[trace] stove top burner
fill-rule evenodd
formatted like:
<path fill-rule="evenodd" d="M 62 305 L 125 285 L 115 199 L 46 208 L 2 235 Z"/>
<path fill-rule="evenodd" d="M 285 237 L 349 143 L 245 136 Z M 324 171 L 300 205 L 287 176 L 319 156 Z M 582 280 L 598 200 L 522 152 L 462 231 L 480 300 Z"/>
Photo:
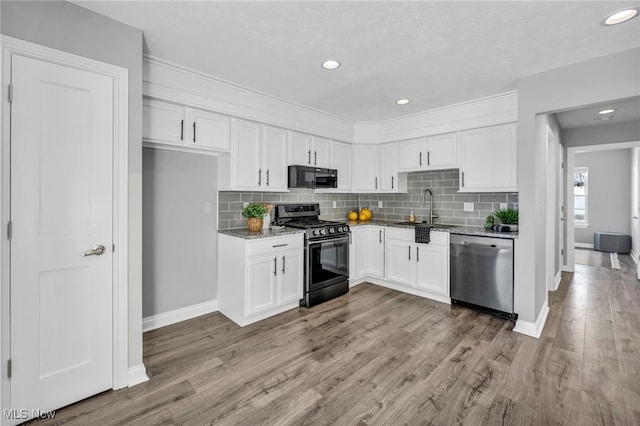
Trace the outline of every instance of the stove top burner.
<path fill-rule="evenodd" d="M 315 219 L 309 219 L 305 220 L 294 220 L 283 223 L 287 226 L 300 229 L 304 229 L 320 227 L 331 225 L 335 226 L 336 225 L 345 225 L 345 223 Z"/>

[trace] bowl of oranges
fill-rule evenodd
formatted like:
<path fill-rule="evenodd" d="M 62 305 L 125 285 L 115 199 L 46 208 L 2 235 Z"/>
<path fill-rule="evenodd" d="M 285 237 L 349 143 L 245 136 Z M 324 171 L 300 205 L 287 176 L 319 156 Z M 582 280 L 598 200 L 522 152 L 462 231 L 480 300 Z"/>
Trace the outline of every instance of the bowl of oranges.
<path fill-rule="evenodd" d="M 366 221 L 370 220 L 372 216 L 372 212 L 367 208 L 363 208 L 358 212 L 354 211 L 350 211 L 348 217 L 350 221 L 354 221 L 358 220 L 361 221 Z"/>

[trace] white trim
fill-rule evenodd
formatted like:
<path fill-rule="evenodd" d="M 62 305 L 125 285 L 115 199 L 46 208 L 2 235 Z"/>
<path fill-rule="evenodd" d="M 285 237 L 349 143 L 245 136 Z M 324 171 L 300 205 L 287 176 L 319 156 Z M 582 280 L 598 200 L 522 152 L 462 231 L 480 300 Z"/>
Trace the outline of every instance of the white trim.
<path fill-rule="evenodd" d="M 554 287 L 550 290 L 553 291 L 557 291 L 561 282 L 561 271 L 558 271 L 555 278 Z"/>
<path fill-rule="evenodd" d="M 10 217 L 9 154 L 10 136 L 8 123 L 10 122 L 10 106 L 7 96 L 7 88 L 11 80 L 11 54 L 18 54 L 40 60 L 102 74 L 112 78 L 114 85 L 114 106 L 113 209 L 113 240 L 116 250 L 113 260 L 113 366 L 113 390 L 128 386 L 128 326 L 128 183 L 129 178 L 128 163 L 128 70 L 120 67 L 6 36 L 1 36 L 3 69 L 2 106 L 2 157 L 0 161 L 0 191 L 2 195 L 1 223 L 6 224 Z M 8 239 L 3 238 L 0 247 L 0 254 L 2 274 L 0 278 L 1 293 L 0 306 L 2 310 L 2 345 L 1 349 L 2 361 L 2 379 L 1 408 L 10 407 L 10 385 L 3 368 L 10 355 L 10 329 L 9 320 L 10 302 L 8 297 L 10 288 L 9 271 L 10 264 Z"/>
<path fill-rule="evenodd" d="M 144 364 L 139 364 L 128 369 L 128 387 L 131 387 L 140 384 L 149 380 L 149 378 L 146 373 L 146 369 Z"/>
<path fill-rule="evenodd" d="M 539 313 L 535 322 L 536 323 L 529 322 L 518 319 L 514 328 L 513 327 L 513 331 L 522 334 L 530 336 L 538 339 L 541 335 L 549 313 L 548 300 L 548 294 Z"/>
<path fill-rule="evenodd" d="M 441 295 L 400 284 L 395 283 L 382 278 L 366 275 L 350 282 L 350 288 L 360 284 L 366 282 L 405 293 L 425 298 L 447 304 L 451 304 L 451 297 Z"/>
<path fill-rule="evenodd" d="M 575 226 L 575 228 L 582 229 L 587 229 L 590 227 L 589 223 L 583 222 L 574 222 Z"/>
<path fill-rule="evenodd" d="M 594 247 L 595 246 L 591 243 L 581 243 L 575 242 L 574 245 L 575 248 L 591 249 L 591 251 Z"/>
<path fill-rule="evenodd" d="M 210 301 L 204 302 L 162 313 L 143 318 L 143 332 L 145 332 L 173 324 L 207 314 L 218 311 L 218 304 L 217 300 L 212 300 Z"/>

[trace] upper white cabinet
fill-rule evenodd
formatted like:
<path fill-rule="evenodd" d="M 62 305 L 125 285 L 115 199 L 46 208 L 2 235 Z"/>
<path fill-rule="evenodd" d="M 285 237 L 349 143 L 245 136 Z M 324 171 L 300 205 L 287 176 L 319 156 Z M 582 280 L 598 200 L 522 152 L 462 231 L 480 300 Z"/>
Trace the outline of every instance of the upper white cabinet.
<path fill-rule="evenodd" d="M 458 138 L 457 133 L 444 134 L 402 141 L 398 143 L 398 170 L 402 172 L 456 168 L 459 167 L 458 146 Z"/>
<path fill-rule="evenodd" d="M 379 149 L 379 155 L 380 159 L 379 166 L 379 192 L 406 192 L 407 188 L 407 182 L 406 173 L 398 173 L 398 143 L 382 144 Z"/>
<path fill-rule="evenodd" d="M 330 154 L 331 146 L 331 141 L 327 139 L 308 135 L 292 131 L 290 131 L 289 146 L 289 164 L 294 165 L 304 165 L 318 167 L 329 168 L 331 160 Z"/>
<path fill-rule="evenodd" d="M 517 192 L 517 124 L 512 124 L 494 126 L 460 132 L 460 192 Z"/>
<path fill-rule="evenodd" d="M 379 149 L 378 145 L 353 145 L 353 163 L 352 188 L 354 192 L 378 192 L 379 188 L 379 163 L 378 161 Z"/>
<path fill-rule="evenodd" d="M 202 110 L 182 106 L 166 102 L 145 98 L 143 102 L 143 138 L 146 145 L 160 148 L 190 151 L 202 151 L 225 152 L 230 150 L 230 118 L 225 116 Z"/>
<path fill-rule="evenodd" d="M 286 130 L 263 125 L 253 122 L 235 119 L 232 145 L 230 157 L 225 156 L 220 158 L 220 163 L 231 161 L 230 175 L 230 190 L 270 191 L 287 191 L 287 166 L 286 161 L 288 134 Z M 224 169 L 224 165 L 220 164 L 221 168 Z M 226 187 L 222 183 L 221 187 Z"/>
<path fill-rule="evenodd" d="M 332 141 L 331 150 L 331 163 L 330 168 L 338 170 L 338 182 L 337 191 L 349 191 L 352 187 L 352 148 L 350 144 L 340 142 Z"/>

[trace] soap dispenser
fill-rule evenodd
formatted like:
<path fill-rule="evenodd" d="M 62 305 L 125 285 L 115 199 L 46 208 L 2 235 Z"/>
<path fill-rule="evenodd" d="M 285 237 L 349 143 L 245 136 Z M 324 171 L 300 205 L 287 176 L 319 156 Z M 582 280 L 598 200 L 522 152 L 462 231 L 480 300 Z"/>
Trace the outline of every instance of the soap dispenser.
<path fill-rule="evenodd" d="M 409 218 L 409 222 L 413 223 L 414 221 L 415 223 L 415 216 L 413 210 L 410 213 Z"/>

